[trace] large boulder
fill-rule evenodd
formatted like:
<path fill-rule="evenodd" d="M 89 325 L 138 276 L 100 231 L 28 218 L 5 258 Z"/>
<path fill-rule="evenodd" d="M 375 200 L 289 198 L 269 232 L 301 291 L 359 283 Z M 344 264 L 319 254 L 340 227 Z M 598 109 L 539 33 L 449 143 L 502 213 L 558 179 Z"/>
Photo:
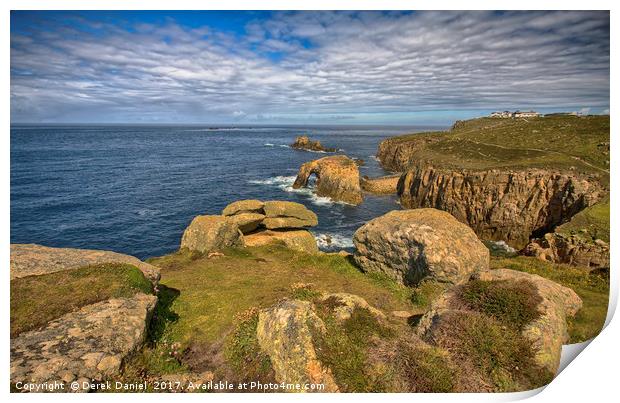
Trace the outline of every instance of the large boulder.
<path fill-rule="evenodd" d="M 113 299 L 86 306 L 50 322 L 42 329 L 22 333 L 11 340 L 11 373 L 10 377 L 11 383 L 30 382 L 41 384 L 49 382 L 60 382 L 65 385 L 64 390 L 71 391 L 68 385 L 74 381 L 78 381 L 80 386 L 91 381 L 113 380 L 118 377 L 123 360 L 141 346 L 145 339 L 151 314 L 158 300 L 154 295 L 137 294 L 133 297 Z"/>
<path fill-rule="evenodd" d="M 534 355 L 535 363 L 553 373 L 557 371 L 560 360 L 562 345 L 568 340 L 567 323 L 566 319 L 575 315 L 582 305 L 582 301 L 573 290 L 537 275 L 506 269 L 496 269 L 473 274 L 471 279 L 489 282 L 502 282 L 514 285 L 525 282 L 527 290 L 533 290 L 535 295 L 539 297 L 535 308 L 538 313 L 537 317 L 525 324 L 521 330 L 521 335 L 531 344 Z M 471 310 L 459 297 L 459 286 L 447 290 L 434 301 L 430 308 L 418 322 L 417 333 L 429 341 L 441 336 L 442 330 L 438 328 L 444 318 L 466 315 Z"/>
<path fill-rule="evenodd" d="M 11 244 L 10 263 L 10 273 L 11 279 L 34 275 L 41 275 L 66 270 L 76 269 L 81 267 L 105 263 L 123 263 L 135 266 L 152 282 L 157 282 L 160 278 L 160 269 L 135 257 L 110 251 L 67 248 L 55 248 L 32 244 Z"/>
<path fill-rule="evenodd" d="M 258 228 L 265 218 L 265 214 L 255 213 L 239 213 L 234 215 L 225 217 L 235 224 L 243 234 L 250 233 Z"/>
<path fill-rule="evenodd" d="M 202 215 L 194 218 L 183 234 L 181 242 L 181 248 L 187 248 L 188 250 L 206 253 L 220 250 L 227 247 L 241 247 L 244 245 L 243 236 L 239 230 L 237 225 L 226 217 L 222 216 L 208 215 Z"/>
<path fill-rule="evenodd" d="M 370 221 L 355 232 L 353 241 L 357 249 L 354 258 L 363 271 L 385 273 L 390 277 L 406 285 L 414 285 L 424 278 L 430 278 L 440 282 L 451 283 L 458 283 L 467 279 L 472 273 L 488 269 L 490 256 L 488 250 L 471 229 L 447 213 L 436 209 L 395 210 Z"/>
<path fill-rule="evenodd" d="M 584 239 L 578 235 L 567 235 L 560 233 L 548 233 L 542 238 L 532 240 L 523 250 L 523 254 L 536 257 L 541 260 L 557 263 L 561 263 L 593 269 L 602 268 L 608 268 L 610 265 L 610 251 L 609 244 L 601 240 L 595 241 Z"/>
<path fill-rule="evenodd" d="M 319 251 L 316 240 L 310 232 L 305 230 L 266 230 L 250 234 L 244 236 L 245 245 L 250 247 L 255 246 L 261 246 L 271 244 L 282 244 L 291 249 L 308 253 L 315 253 Z"/>
<path fill-rule="evenodd" d="M 250 199 L 252 200 L 241 200 L 231 203 L 224 208 L 221 214 L 225 216 L 230 216 L 242 213 L 263 213 L 263 209 L 264 203 L 259 200 Z"/>
<path fill-rule="evenodd" d="M 318 218 L 315 213 L 308 209 L 303 204 L 287 201 L 268 201 L 264 203 L 264 212 L 266 216 L 262 223 L 267 229 L 292 228 L 299 228 L 315 226 L 318 224 Z"/>
<path fill-rule="evenodd" d="M 311 325 L 314 331 L 325 332 L 325 325 L 312 309 L 312 305 L 309 301 L 289 300 L 282 300 L 273 307 L 263 310 L 259 314 L 257 329 L 257 337 L 260 347 L 269 357 L 278 382 L 306 384 L 325 384 L 324 392 L 338 392 L 338 387 L 329 368 L 324 367 L 317 357 L 312 338 Z"/>
<path fill-rule="evenodd" d="M 337 155 L 323 158 L 305 163 L 300 167 L 298 174 L 293 186 L 296 189 L 307 186 L 311 175 L 316 175 L 316 192 L 318 196 L 322 196 L 329 197 L 334 200 L 356 205 L 360 204 L 363 200 L 360 184 L 360 178 L 358 166 L 355 162 L 346 156 L 342 155 Z"/>

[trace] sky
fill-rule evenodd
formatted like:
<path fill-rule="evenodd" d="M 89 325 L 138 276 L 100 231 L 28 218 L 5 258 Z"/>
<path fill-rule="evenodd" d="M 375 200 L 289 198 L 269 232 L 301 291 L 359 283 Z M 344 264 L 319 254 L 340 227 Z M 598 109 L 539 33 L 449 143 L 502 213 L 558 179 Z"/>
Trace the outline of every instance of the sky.
<path fill-rule="evenodd" d="M 496 110 L 579 111 L 586 113 L 609 113 L 610 69 L 610 12 L 502 12 L 480 11 L 458 12 L 370 12 L 114 11 L 11 11 L 11 123 L 185 123 L 208 124 L 448 124 L 456 119 L 482 116 Z"/>

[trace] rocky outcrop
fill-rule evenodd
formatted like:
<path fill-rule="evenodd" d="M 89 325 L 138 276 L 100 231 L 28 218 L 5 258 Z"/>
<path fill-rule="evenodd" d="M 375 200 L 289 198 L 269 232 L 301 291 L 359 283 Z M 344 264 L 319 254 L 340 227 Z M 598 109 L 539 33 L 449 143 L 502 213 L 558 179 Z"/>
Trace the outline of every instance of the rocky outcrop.
<path fill-rule="evenodd" d="M 367 310 L 379 319 L 385 319 L 386 317 L 384 313 L 373 307 L 364 299 L 360 296 L 348 293 L 334 293 L 323 295 L 320 299 L 320 301 L 327 304 L 332 307 L 333 314 L 336 319 L 342 322 L 350 319 L 355 309 L 363 309 Z"/>
<path fill-rule="evenodd" d="M 308 384 L 325 384 L 324 392 L 338 392 L 338 387 L 329 368 L 324 367 L 319 360 L 313 343 L 311 326 L 314 331 L 325 332 L 325 327 L 323 322 L 312 309 L 312 305 L 309 301 L 289 300 L 283 300 L 273 307 L 263 310 L 259 314 L 257 329 L 257 337 L 260 347 L 269 357 L 278 382 Z"/>
<path fill-rule="evenodd" d="M 224 208 L 221 215 L 228 216 L 232 216 L 237 214 L 246 213 L 259 213 L 263 214 L 264 213 L 263 209 L 264 205 L 263 201 L 251 199 L 249 200 L 241 200 L 231 203 Z"/>
<path fill-rule="evenodd" d="M 266 217 L 264 214 L 256 213 L 243 213 L 236 214 L 227 217 L 227 221 L 228 220 L 234 223 L 243 234 L 247 234 L 257 229 L 263 222 Z"/>
<path fill-rule="evenodd" d="M 316 240 L 312 234 L 306 230 L 265 230 L 249 234 L 244 237 L 246 246 L 250 247 L 267 245 L 272 244 L 282 244 L 291 249 L 307 253 L 316 253 L 319 251 Z"/>
<path fill-rule="evenodd" d="M 266 216 L 262 224 L 269 229 L 292 228 L 298 228 L 316 226 L 318 223 L 318 218 L 315 213 L 306 208 L 305 206 L 299 203 L 284 201 L 266 201 L 264 207 L 264 212 Z"/>
<path fill-rule="evenodd" d="M 434 209 L 417 209 L 411 210 L 393 211 L 370 221 L 355 232 L 353 241 L 357 249 L 354 258 L 363 271 L 384 273 L 396 280 L 407 285 L 414 285 L 424 278 L 429 278 L 440 282 L 457 283 L 467 279 L 473 272 L 488 269 L 490 256 L 488 250 L 471 229 L 458 221 L 448 213 Z"/>
<path fill-rule="evenodd" d="M 582 239 L 579 235 L 567 235 L 559 233 L 548 233 L 542 238 L 534 239 L 523 249 L 522 253 L 528 256 L 533 256 L 541 260 L 556 263 L 561 263 L 593 269 L 606 268 L 610 267 L 610 249 L 609 244 L 599 239 L 594 241 Z"/>
<path fill-rule="evenodd" d="M 505 269 L 498 269 L 479 273 L 473 278 L 484 281 L 526 281 L 532 284 L 537 293 L 542 299 L 538 307 L 540 316 L 523 328 L 522 333 L 525 338 L 530 341 L 535 352 L 535 359 L 538 364 L 549 369 L 553 374 L 557 371 L 560 361 L 562 345 L 569 341 L 566 318 L 575 316 L 582 306 L 582 300 L 573 290 L 569 288 L 537 275 Z"/>
<path fill-rule="evenodd" d="M 181 249 L 185 248 L 191 251 L 196 251 L 206 253 L 217 251 L 229 247 L 241 247 L 244 245 L 242 232 L 241 234 L 236 223 L 224 216 L 208 215 L 202 215 L 194 218 L 183 234 L 181 242 Z"/>
<path fill-rule="evenodd" d="M 359 170 L 357 164 L 348 157 L 341 155 L 323 158 L 305 163 L 301 166 L 292 188 L 298 189 L 307 186 L 311 175 L 316 175 L 316 195 L 328 197 L 334 200 L 356 205 L 361 203 L 363 199 L 361 191 Z"/>
<path fill-rule="evenodd" d="M 376 178 L 370 178 L 366 176 L 362 177 L 360 183 L 363 190 L 371 193 L 378 194 L 393 194 L 397 193 L 399 178 L 400 180 L 400 175 L 392 175 Z"/>
<path fill-rule="evenodd" d="M 395 172 L 404 172 L 420 162 L 415 155 L 415 152 L 441 140 L 441 137 L 437 136 L 414 135 L 414 136 L 388 138 L 380 143 L 378 147 L 378 151 L 376 156 L 383 168 Z"/>
<path fill-rule="evenodd" d="M 11 341 L 11 383 L 22 382 L 44 383 L 57 381 L 65 384 L 64 391 L 71 391 L 68 385 L 75 380 L 79 383 L 112 379 L 118 375 L 123 359 L 140 347 L 145 339 L 149 320 L 157 300 L 153 295 L 137 294 L 131 298 L 118 298 L 86 306 L 50 322 L 42 329 L 22 333 Z"/>
<path fill-rule="evenodd" d="M 294 142 L 291 146 L 291 148 L 308 151 L 321 152 L 333 152 L 338 151 L 334 148 L 325 147 L 317 140 L 312 140 L 307 136 L 297 136 Z"/>
<path fill-rule="evenodd" d="M 403 174 L 398 184 L 398 194 L 403 207 L 409 208 L 432 207 L 449 212 L 460 221 L 469 225 L 482 240 L 503 240 L 514 248 L 521 249 L 527 244 L 531 236 L 553 231 L 556 226 L 564 222 L 584 208 L 593 204 L 604 194 L 598 182 L 585 177 L 537 169 L 518 171 L 502 171 L 496 170 L 482 171 L 448 170 L 435 169 L 431 166 L 420 166 L 412 169 Z"/>
<path fill-rule="evenodd" d="M 34 275 L 46 274 L 66 270 L 76 269 L 81 267 L 105 263 L 123 263 L 135 266 L 152 282 L 157 282 L 160 278 L 160 269 L 135 257 L 110 251 L 67 248 L 55 248 L 32 244 L 11 244 L 10 261 L 10 273 L 11 279 Z"/>
<path fill-rule="evenodd" d="M 308 209 L 303 204 L 286 201 L 275 201 L 241 200 L 229 204 L 223 211 L 224 218 L 235 225 L 244 235 L 244 245 L 249 246 L 261 246 L 269 244 L 282 244 L 291 249 L 308 253 L 318 253 L 318 247 L 314 236 L 304 228 L 318 225 L 318 219 L 315 213 Z"/>
<path fill-rule="evenodd" d="M 536 364 L 547 369 L 552 373 L 557 372 L 563 343 L 568 342 L 567 323 L 567 318 L 575 315 L 582 305 L 582 301 L 576 293 L 571 289 L 539 276 L 507 269 L 498 269 L 475 273 L 471 279 L 492 282 L 507 282 L 511 285 L 526 281 L 527 289 L 534 290 L 539 299 L 536 308 L 539 315 L 520 330 L 521 335 L 531 344 Z M 449 289 L 434 301 L 430 308 L 419 321 L 416 330 L 419 335 L 427 340 L 433 340 L 436 332 L 440 332 L 438 325 L 442 322 L 442 318 L 452 315 L 463 315 L 471 310 L 466 305 L 459 297 L 459 287 L 454 287 Z"/>

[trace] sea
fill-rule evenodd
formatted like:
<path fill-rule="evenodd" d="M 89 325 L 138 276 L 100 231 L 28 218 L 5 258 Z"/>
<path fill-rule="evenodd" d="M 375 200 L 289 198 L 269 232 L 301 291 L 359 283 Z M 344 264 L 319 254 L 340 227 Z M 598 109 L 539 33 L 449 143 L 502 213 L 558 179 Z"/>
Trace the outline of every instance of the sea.
<path fill-rule="evenodd" d="M 401 127 L 341 126 L 246 126 L 100 125 L 12 125 L 11 129 L 10 156 L 10 223 L 12 243 L 34 243 L 50 246 L 112 250 L 144 258 L 171 253 L 178 249 L 183 231 L 197 214 L 219 214 L 228 203 L 241 199 L 286 200 L 302 203 L 318 215 L 319 224 L 311 229 L 321 249 L 327 251 L 353 248 L 352 233 L 369 220 L 400 207 L 396 195 L 379 196 L 366 194 L 362 205 L 355 206 L 316 196 L 313 187 L 296 190 L 291 188 L 299 168 L 305 162 L 332 154 L 294 150 L 290 146 L 297 136 L 305 134 L 350 157 L 364 159 L 365 165 L 360 167 L 360 174 L 373 177 L 391 174 L 381 168 L 375 157 L 379 142 L 387 137 L 444 128 L 416 126 Z"/>

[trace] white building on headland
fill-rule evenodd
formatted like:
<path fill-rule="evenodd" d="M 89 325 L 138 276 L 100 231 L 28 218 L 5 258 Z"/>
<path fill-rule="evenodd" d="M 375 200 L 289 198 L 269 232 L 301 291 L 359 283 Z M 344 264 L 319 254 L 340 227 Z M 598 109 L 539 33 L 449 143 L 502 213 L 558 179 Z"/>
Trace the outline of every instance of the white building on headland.
<path fill-rule="evenodd" d="M 490 117 L 501 118 L 524 118 L 541 117 L 540 113 L 533 111 L 518 111 L 512 112 L 508 111 L 505 111 L 501 112 L 494 112 L 490 114 Z"/>

